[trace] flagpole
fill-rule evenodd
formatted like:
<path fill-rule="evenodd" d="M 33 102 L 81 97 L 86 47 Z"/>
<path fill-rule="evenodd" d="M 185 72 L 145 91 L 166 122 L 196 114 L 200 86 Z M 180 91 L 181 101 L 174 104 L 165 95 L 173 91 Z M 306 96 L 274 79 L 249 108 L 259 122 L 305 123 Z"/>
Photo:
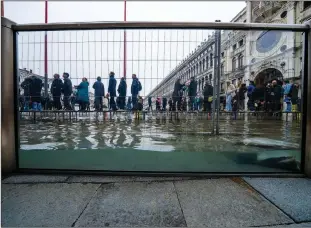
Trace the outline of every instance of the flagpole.
<path fill-rule="evenodd" d="M 126 34 L 126 30 L 124 30 L 124 62 L 123 66 L 124 70 L 123 68 L 124 72 L 124 78 L 126 78 L 126 58 L 127 50 L 126 39 L 127 41 L 126 37 L 127 39 Z M 126 0 L 124 0 L 124 21 L 125 23 L 127 19 L 126 16 Z"/>
<path fill-rule="evenodd" d="M 1 17 L 4 17 L 4 4 L 3 0 L 1 0 Z"/>
<path fill-rule="evenodd" d="M 47 50 L 48 52 L 47 43 L 47 31 L 45 31 L 44 53 L 44 73 L 45 79 L 44 83 L 45 87 L 44 90 L 45 88 L 45 97 L 48 97 L 48 72 L 47 55 Z M 45 22 L 47 25 L 48 21 L 48 0 L 45 0 Z"/>

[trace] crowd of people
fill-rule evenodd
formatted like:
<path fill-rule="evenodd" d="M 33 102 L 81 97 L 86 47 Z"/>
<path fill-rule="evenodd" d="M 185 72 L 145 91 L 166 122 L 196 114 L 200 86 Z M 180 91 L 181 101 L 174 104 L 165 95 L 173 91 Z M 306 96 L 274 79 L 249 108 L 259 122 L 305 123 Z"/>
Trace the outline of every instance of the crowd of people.
<path fill-rule="evenodd" d="M 276 113 L 283 110 L 287 112 L 300 112 L 301 110 L 300 104 L 301 100 L 299 97 L 299 85 L 296 83 L 291 83 L 287 80 L 283 81 L 273 80 L 267 83 L 263 83 L 263 80 L 259 80 L 256 84 L 252 80 L 247 87 L 245 83 L 240 83 L 237 87 L 233 84 L 228 84 L 228 86 L 224 96 L 220 96 L 220 105 L 219 109 L 228 112 L 247 111 L 263 111 L 272 113 Z M 207 81 L 204 86 L 203 92 L 201 94 L 197 93 L 197 83 L 193 76 L 188 83 L 181 83 L 179 78 L 175 83 L 172 97 L 167 101 L 168 98 L 164 97 L 155 97 L 156 111 L 167 111 L 167 105 L 169 111 L 201 111 L 211 112 L 214 99 L 213 96 L 213 86 Z M 152 110 L 152 105 L 153 101 L 152 97 L 148 97 L 148 106 L 147 110 Z M 247 96 L 248 100 L 246 104 L 245 100 Z M 247 106 L 245 109 L 245 103 Z"/>
<path fill-rule="evenodd" d="M 221 97 L 220 105 L 219 109 L 229 112 L 245 111 L 246 97 L 248 98 L 247 107 L 247 111 L 254 111 L 279 112 L 283 110 L 287 112 L 300 112 L 299 84 L 295 83 L 291 83 L 287 80 L 283 81 L 273 80 L 267 83 L 263 83 L 263 80 L 257 80 L 257 82 L 251 81 L 247 87 L 245 83 L 240 83 L 237 87 L 233 84 L 228 84 L 225 97 Z M 54 74 L 54 79 L 51 86 L 50 91 L 51 96 L 46 97 L 41 95 L 43 84 L 42 80 L 35 76 L 28 77 L 22 82 L 21 87 L 24 91 L 24 94 L 20 96 L 20 106 L 21 110 L 32 110 L 41 111 L 42 109 L 53 110 L 74 110 L 75 105 L 79 104 L 79 111 L 90 111 L 89 84 L 87 78 L 83 78 L 79 85 L 73 87 L 68 73 L 64 72 L 62 81 L 59 74 Z M 213 96 L 213 87 L 209 81 L 206 82 L 202 93 L 197 93 L 197 83 L 194 77 L 191 77 L 190 81 L 182 84 L 180 79 L 176 79 L 173 92 L 171 97 L 157 97 L 153 100 L 151 96 L 148 99 L 148 104 L 147 111 L 153 111 L 153 102 L 155 102 L 156 111 L 201 111 L 212 112 L 212 105 L 215 100 Z M 119 110 L 143 110 L 143 98 L 138 94 L 142 90 L 142 86 L 135 73 L 132 75 L 131 96 L 127 97 L 127 84 L 124 77 L 121 78 L 118 89 L 114 71 L 109 73 L 109 81 L 107 93 L 105 93 L 105 88 L 100 76 L 93 85 L 94 93 L 95 97 L 93 106 L 96 111 L 103 111 L 103 107 L 113 111 Z M 104 99 L 107 99 L 107 106 L 104 105 Z"/>
<path fill-rule="evenodd" d="M 68 73 L 64 72 L 62 81 L 59 74 L 54 74 L 54 78 L 50 90 L 50 96 L 45 97 L 45 96 L 41 94 L 43 86 L 44 85 L 41 79 L 33 75 L 27 78 L 21 83 L 21 87 L 24 91 L 23 95 L 20 94 L 20 109 L 25 111 L 32 110 L 36 111 L 49 110 L 75 110 L 75 105 L 79 104 L 79 111 L 90 111 L 89 84 L 88 80 L 84 77 L 79 85 L 73 87 Z M 132 75 L 131 94 L 126 103 L 127 85 L 125 78 L 122 77 L 119 84 L 118 89 L 116 89 L 117 83 L 114 72 L 110 72 L 109 79 L 108 91 L 105 95 L 105 87 L 101 80 L 101 77 L 97 77 L 96 81 L 93 85 L 95 99 L 94 100 L 94 107 L 96 111 L 102 111 L 105 106 L 104 103 L 104 99 L 108 100 L 108 108 L 113 111 L 120 110 L 143 110 L 143 100 L 139 93 L 142 89 L 142 86 L 135 73 Z"/>

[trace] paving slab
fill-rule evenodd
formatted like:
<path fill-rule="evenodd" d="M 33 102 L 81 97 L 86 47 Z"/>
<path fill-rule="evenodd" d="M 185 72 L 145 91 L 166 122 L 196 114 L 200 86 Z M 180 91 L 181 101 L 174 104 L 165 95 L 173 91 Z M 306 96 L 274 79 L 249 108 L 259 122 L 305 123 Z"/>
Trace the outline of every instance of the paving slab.
<path fill-rule="evenodd" d="M 54 183 L 65 182 L 68 178 L 68 176 L 62 175 L 14 175 L 2 180 L 2 184 L 13 184 L 32 183 Z"/>
<path fill-rule="evenodd" d="M 1 193 L 2 201 L 1 226 L 8 227 L 43 227 L 47 226 L 52 227 L 69 227 L 73 224 L 97 190 L 100 185 L 98 184 L 71 184 L 64 183 L 60 184 L 13 184 L 15 185 L 8 184 L 2 185 Z"/>
<path fill-rule="evenodd" d="M 193 227 L 211 226 L 212 227 L 231 227 L 258 226 L 284 224 L 293 223 L 291 219 L 262 197 L 242 182 L 235 182 L 229 179 L 211 179 L 209 180 L 204 180 L 176 182 L 175 183 L 176 188 L 183 212 L 188 226 Z"/>
<path fill-rule="evenodd" d="M 125 182 L 143 182 L 162 181 L 168 181 L 187 180 L 191 178 L 189 177 L 149 177 L 129 176 L 87 176 L 82 175 L 78 176 L 73 176 L 69 178 L 67 182 L 72 183 L 106 183 Z"/>
<path fill-rule="evenodd" d="M 171 182 L 136 182 L 134 183 L 129 182 L 123 183 L 105 184 L 101 186 L 96 195 L 91 201 L 75 225 L 75 226 L 86 227 L 108 226 L 113 227 L 134 227 L 138 226 L 163 227 L 184 227 L 186 225 L 178 200 L 173 183 Z"/>
<path fill-rule="evenodd" d="M 296 222 L 311 222 L 311 179 L 299 178 L 244 178 L 250 185 L 262 194 L 288 215 Z"/>

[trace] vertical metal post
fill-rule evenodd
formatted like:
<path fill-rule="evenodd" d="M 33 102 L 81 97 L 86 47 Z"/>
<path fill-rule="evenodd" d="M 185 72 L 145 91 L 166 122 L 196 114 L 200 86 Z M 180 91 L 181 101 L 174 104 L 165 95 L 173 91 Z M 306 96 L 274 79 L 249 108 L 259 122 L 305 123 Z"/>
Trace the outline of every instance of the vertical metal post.
<path fill-rule="evenodd" d="M 221 74 L 220 70 L 221 64 L 221 30 L 217 30 L 216 32 L 217 44 L 217 54 L 215 57 L 215 61 L 216 59 L 215 66 L 217 62 L 217 66 L 216 68 L 217 74 L 215 74 L 215 76 L 217 75 L 217 84 L 216 82 L 217 89 L 216 109 L 217 110 L 216 123 L 216 135 L 219 135 L 219 124 L 220 104 L 220 89 L 221 91 L 220 84 L 220 78 Z M 219 20 L 215 21 L 218 22 L 222 22 Z"/>
<path fill-rule="evenodd" d="M 303 52 L 303 57 L 302 80 L 302 102 L 301 100 L 302 106 L 302 122 L 301 127 L 302 125 L 301 152 L 301 167 L 303 172 L 309 177 L 311 177 L 311 98 L 310 100 L 311 94 L 311 80 L 308 79 L 311 74 L 311 21 L 307 22 L 310 28 L 309 31 L 304 33 Z"/>
<path fill-rule="evenodd" d="M 1 17 L 4 17 L 4 2 L 5 1 L 1 0 Z"/>
<path fill-rule="evenodd" d="M 216 64 L 217 58 L 216 58 L 218 51 L 217 52 L 218 46 L 218 42 L 217 33 L 215 33 L 214 36 L 214 41 L 215 45 L 214 52 L 214 59 L 213 61 L 214 65 L 214 69 L 213 86 L 213 95 L 212 112 L 212 122 L 213 120 L 212 134 L 216 133 L 215 132 L 215 118 L 216 100 L 216 94 L 217 92 L 215 88 L 216 88 L 216 82 L 217 72 L 217 68 Z"/>
<path fill-rule="evenodd" d="M 127 38 L 126 34 L 126 30 L 124 30 L 124 64 L 123 66 L 124 70 L 123 68 L 124 74 L 124 78 L 126 78 L 126 61 L 127 47 L 126 42 Z M 128 21 L 127 20 L 126 15 L 126 9 L 127 11 L 126 4 L 126 0 L 124 0 L 124 22 Z"/>
<path fill-rule="evenodd" d="M 18 100 L 19 88 L 18 79 L 19 75 L 17 57 L 17 33 L 13 33 L 12 26 L 16 24 L 8 19 L 1 16 L 1 56 L 6 58 L 1 58 L 1 110 L 2 114 L 1 119 L 1 167 L 2 173 L 9 173 L 14 171 L 18 166 L 18 149 L 19 145 L 18 130 L 18 119 L 19 115 L 18 104 Z"/>
<path fill-rule="evenodd" d="M 48 97 L 48 72 L 47 55 L 48 50 L 47 45 L 47 31 L 45 31 L 45 35 L 44 52 L 44 74 L 45 78 L 44 83 L 45 97 Z M 48 23 L 48 0 L 45 0 L 45 23 Z"/>

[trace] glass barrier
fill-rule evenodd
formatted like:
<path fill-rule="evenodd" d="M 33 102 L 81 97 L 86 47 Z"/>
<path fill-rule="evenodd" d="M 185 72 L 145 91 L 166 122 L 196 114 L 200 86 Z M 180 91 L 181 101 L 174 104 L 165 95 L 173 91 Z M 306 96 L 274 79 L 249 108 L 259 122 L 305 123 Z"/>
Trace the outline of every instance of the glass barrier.
<path fill-rule="evenodd" d="M 19 131 L 20 137 L 19 168 L 46 169 L 121 171 L 173 172 L 301 172 L 301 99 L 302 77 L 303 33 L 282 31 L 255 31 L 167 30 L 93 30 L 32 32 L 19 32 L 18 38 L 19 92 Z M 221 50 L 217 52 L 217 41 Z"/>

